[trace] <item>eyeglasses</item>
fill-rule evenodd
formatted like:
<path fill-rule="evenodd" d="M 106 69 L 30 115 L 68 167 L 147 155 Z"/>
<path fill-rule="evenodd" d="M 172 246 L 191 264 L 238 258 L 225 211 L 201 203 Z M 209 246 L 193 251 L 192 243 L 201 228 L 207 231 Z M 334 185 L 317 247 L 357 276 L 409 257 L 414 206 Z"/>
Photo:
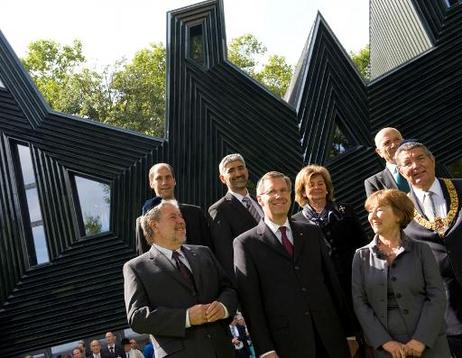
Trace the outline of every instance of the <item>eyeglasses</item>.
<path fill-rule="evenodd" d="M 264 193 L 262 193 L 262 195 L 266 195 L 272 197 L 273 197 L 277 195 L 284 195 L 290 193 L 290 190 L 286 188 L 282 189 L 276 190 L 275 189 L 268 191 Z"/>

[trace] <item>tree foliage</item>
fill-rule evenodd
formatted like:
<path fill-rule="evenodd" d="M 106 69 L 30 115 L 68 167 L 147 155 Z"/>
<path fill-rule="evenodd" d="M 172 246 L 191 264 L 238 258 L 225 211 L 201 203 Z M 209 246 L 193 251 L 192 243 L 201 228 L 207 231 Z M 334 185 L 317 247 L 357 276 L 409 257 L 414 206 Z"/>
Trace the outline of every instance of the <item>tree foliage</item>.
<path fill-rule="evenodd" d="M 138 51 L 130 61 L 123 59 L 101 70 L 97 70 L 90 68 L 83 53 L 82 43 L 76 39 L 71 45 L 63 45 L 51 40 L 40 40 L 29 43 L 27 55 L 21 60 L 40 91 L 53 110 L 96 120 L 105 123 L 159 137 L 163 135 L 165 119 L 166 73 L 166 50 L 162 43 L 156 43 Z M 282 98 L 288 86 L 293 72 L 283 56 L 271 55 L 264 64 L 263 58 L 267 51 L 266 47 L 251 34 L 246 34 L 231 41 L 229 48 L 228 58 L 255 79 L 262 82 L 271 91 Z"/>
<path fill-rule="evenodd" d="M 267 48 L 251 34 L 246 34 L 232 40 L 228 47 L 228 60 L 238 66 L 252 77 L 265 85 L 270 91 L 279 96 L 283 97 L 290 83 L 293 72 L 293 68 L 286 61 L 285 56 L 275 55 L 270 55 L 266 63 L 262 63 L 263 57 L 267 52 Z"/>
<path fill-rule="evenodd" d="M 356 66 L 362 77 L 365 81 L 369 81 L 370 79 L 370 52 L 369 45 L 367 45 L 356 53 L 351 52 L 350 54 L 352 59 Z"/>

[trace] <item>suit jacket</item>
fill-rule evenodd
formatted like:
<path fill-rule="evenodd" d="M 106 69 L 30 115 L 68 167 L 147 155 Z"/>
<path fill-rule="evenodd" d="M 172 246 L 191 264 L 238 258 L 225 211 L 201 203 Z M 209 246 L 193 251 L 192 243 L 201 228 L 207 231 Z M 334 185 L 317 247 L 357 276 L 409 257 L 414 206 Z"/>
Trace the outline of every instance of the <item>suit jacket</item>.
<path fill-rule="evenodd" d="M 385 169 L 368 178 L 364 182 L 365 189 L 366 193 L 367 198 L 374 192 L 384 189 L 399 189 L 392 174 L 386 167 Z"/>
<path fill-rule="evenodd" d="M 195 283 L 196 290 L 190 287 L 170 260 L 153 246 L 148 252 L 129 261 L 124 266 L 124 292 L 128 323 L 133 330 L 140 333 L 152 334 L 156 340 L 155 349 L 156 358 L 168 357 L 183 358 L 194 358 L 198 357 L 211 358 L 233 358 L 234 352 L 228 330 L 228 320 L 222 320 L 212 323 L 185 328 L 187 309 L 196 304 L 205 304 L 216 300 L 225 305 L 231 318 L 234 314 L 237 306 L 237 296 L 234 288 L 209 248 L 203 246 L 189 245 L 183 245 L 183 252 L 191 267 Z"/>
<path fill-rule="evenodd" d="M 200 207 L 183 203 L 179 203 L 179 207 L 186 224 L 186 242 L 189 244 L 202 245 L 210 247 L 211 243 L 210 232 L 207 220 Z M 150 246 L 145 239 L 142 230 L 138 217 L 136 221 L 136 249 L 139 255 L 147 252 L 150 248 Z M 151 208 L 150 203 L 155 199 L 148 199 L 143 206 L 143 214 Z"/>
<path fill-rule="evenodd" d="M 376 239 L 356 252 L 353 263 L 353 272 L 352 287 L 354 307 L 358 319 L 369 344 L 377 349 L 387 342 L 394 339 L 389 327 L 397 324 L 387 321 L 388 275 L 392 275 L 391 282 L 397 303 L 405 324 L 400 332 L 406 332 L 408 341 L 413 338 L 423 342 L 428 348 L 423 356 L 430 358 L 449 357 L 449 350 L 445 334 L 444 316 L 446 305 L 446 299 L 442 281 L 436 261 L 428 245 L 408 238 L 403 233 L 402 238 L 404 251 L 398 255 L 392 265 L 388 266 L 386 259 L 378 253 L 376 246 Z"/>
<path fill-rule="evenodd" d="M 250 332 L 257 356 L 270 351 L 275 350 L 281 358 L 316 358 L 316 341 L 314 327 L 318 333 L 330 357 L 350 357 L 345 339 L 346 335 L 343 323 L 350 321 L 351 316 L 347 317 L 341 314 L 347 311 L 336 274 L 322 242 L 322 233 L 316 225 L 290 222 L 294 240 L 294 258 L 290 257 L 270 228 L 262 220 L 256 227 L 239 236 L 234 242 L 234 257 L 237 285 L 243 312 Z"/>
<path fill-rule="evenodd" d="M 307 211 L 301 211 L 292 216 L 292 220 L 304 223 L 311 222 L 319 226 L 329 247 L 329 255 L 332 260 L 344 294 L 349 304 L 351 304 L 351 270 L 353 257 L 356 249 L 363 246 L 369 241 L 361 225 L 354 212 L 353 208 L 346 204 L 330 202 L 328 206 L 330 212 L 325 221 L 309 221 L 316 218 L 311 217 Z"/>
<path fill-rule="evenodd" d="M 110 352 L 106 344 L 102 345 L 101 354 L 102 352 L 102 358 L 115 358 L 120 357 L 124 358 L 125 356 L 125 354 L 122 347 L 120 345 L 116 344 L 115 345 L 114 349 L 115 348 L 113 353 Z"/>
<path fill-rule="evenodd" d="M 211 206 L 208 211 L 210 218 L 210 226 L 211 236 L 215 254 L 219 260 L 229 277 L 234 277 L 233 250 L 233 241 L 236 237 L 257 225 L 257 222 L 247 209 L 229 191 L 227 194 Z"/>
<path fill-rule="evenodd" d="M 458 179 L 451 179 L 452 183 L 454 184 L 459 203 L 457 210 L 457 214 L 442 238 L 436 232 L 422 226 L 414 220 L 410 223 L 404 231 L 412 239 L 424 241 L 429 245 L 438 262 L 441 274 L 446 285 L 449 291 L 449 304 L 455 311 L 460 322 L 462 322 L 462 223 L 462 180 Z M 451 203 L 449 194 L 443 181 L 439 178 L 446 201 L 448 212 Z M 409 195 L 415 204 L 417 200 L 411 188 Z M 419 205 L 415 205 L 417 211 L 423 216 Z"/>

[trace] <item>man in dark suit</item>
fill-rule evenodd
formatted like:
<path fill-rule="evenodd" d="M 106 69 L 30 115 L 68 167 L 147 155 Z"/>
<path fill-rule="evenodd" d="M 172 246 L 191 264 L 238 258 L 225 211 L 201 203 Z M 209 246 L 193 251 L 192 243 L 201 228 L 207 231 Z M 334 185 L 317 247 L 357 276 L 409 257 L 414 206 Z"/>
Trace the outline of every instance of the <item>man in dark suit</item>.
<path fill-rule="evenodd" d="M 176 183 L 173 167 L 166 163 L 157 163 L 149 170 L 149 178 L 150 186 L 155 193 L 156 197 L 147 200 L 143 205 L 142 212 L 144 214 L 163 199 L 166 200 L 175 200 L 174 191 Z M 189 244 L 205 245 L 210 247 L 211 243 L 210 232 L 206 218 L 200 207 L 183 203 L 179 203 L 180 210 L 186 223 L 186 230 L 187 234 L 186 241 Z M 141 228 L 139 225 L 139 220 L 137 220 L 137 226 L 136 230 L 137 252 L 141 254 L 149 250 L 149 246 L 143 236 Z"/>
<path fill-rule="evenodd" d="M 185 223 L 175 201 L 163 201 L 143 216 L 141 222 L 144 235 L 152 244 L 149 251 L 127 262 L 123 267 L 124 281 L 124 292 L 128 323 L 134 331 L 153 335 L 156 357 L 195 358 L 232 358 L 234 354 L 228 329 L 228 317 L 234 315 L 237 305 L 236 293 L 230 281 L 208 247 L 195 245 L 183 245 L 185 238 Z"/>
<path fill-rule="evenodd" d="M 398 189 L 405 192 L 409 192 L 409 186 L 407 182 L 399 172 L 396 166 L 394 156 L 397 149 L 403 140 L 401 133 L 395 128 L 388 127 L 380 130 L 375 137 L 376 153 L 385 160 L 386 164 L 385 169 L 366 179 L 364 183 L 365 187 L 366 195 L 369 196 L 374 192 L 384 189 Z"/>
<path fill-rule="evenodd" d="M 90 346 L 91 353 L 86 357 L 89 358 L 109 358 L 109 356 L 103 351 L 102 351 L 100 342 L 97 340 L 92 340 Z"/>
<path fill-rule="evenodd" d="M 116 343 L 116 336 L 111 332 L 107 332 L 105 335 L 106 345 L 102 347 L 102 352 L 106 357 L 111 358 L 123 357 L 123 350 L 121 346 L 117 344 Z"/>
<path fill-rule="evenodd" d="M 260 179 L 257 185 L 257 198 L 264 212 L 264 219 L 254 228 L 242 234 L 234 240 L 234 258 L 236 279 L 243 312 L 250 332 L 257 356 L 289 358 L 315 358 L 322 357 L 335 358 L 350 357 L 346 340 L 346 323 L 349 318 L 342 315 L 347 312 L 339 283 L 322 241 L 322 234 L 318 227 L 314 225 L 289 221 L 287 215 L 291 205 L 291 183 L 289 178 L 278 172 L 269 172 Z"/>
<path fill-rule="evenodd" d="M 212 205 L 208 210 L 210 218 L 210 228 L 213 245 L 216 255 L 222 264 L 225 270 L 230 277 L 234 277 L 233 258 L 233 240 L 242 233 L 256 226 L 263 214 L 261 209 L 255 199 L 250 196 L 247 189 L 247 185 L 249 174 L 243 157 L 236 153 L 225 156 L 219 164 L 220 181 L 227 186 L 228 190 L 225 196 Z"/>
<path fill-rule="evenodd" d="M 396 162 L 402 175 L 407 179 L 411 186 L 410 196 L 414 203 L 416 209 L 414 219 L 405 229 L 405 233 L 411 238 L 424 241 L 429 244 L 439 264 L 440 270 L 448 297 L 448 308 L 446 314 L 447 331 L 448 339 L 452 354 L 457 357 L 462 357 L 462 213 L 461 209 L 462 201 L 462 181 L 458 179 L 451 179 L 435 178 L 435 159 L 431 152 L 422 144 L 417 142 L 408 142 L 401 145 L 396 152 Z"/>

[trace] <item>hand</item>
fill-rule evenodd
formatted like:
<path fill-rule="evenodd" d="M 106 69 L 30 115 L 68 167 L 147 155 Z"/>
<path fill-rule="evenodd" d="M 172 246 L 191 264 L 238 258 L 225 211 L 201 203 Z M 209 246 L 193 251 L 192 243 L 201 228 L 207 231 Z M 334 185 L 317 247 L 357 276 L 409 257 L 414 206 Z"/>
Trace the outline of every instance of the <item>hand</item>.
<path fill-rule="evenodd" d="M 210 323 L 225 318 L 225 311 L 223 306 L 220 302 L 216 301 L 213 301 L 213 302 L 207 305 L 206 312 L 205 311 L 206 317 L 206 321 Z"/>
<path fill-rule="evenodd" d="M 241 343 L 238 338 L 234 337 L 232 340 L 232 344 L 237 346 Z"/>
<path fill-rule="evenodd" d="M 421 357 L 422 354 L 426 347 L 423 343 L 417 340 L 413 339 L 406 343 L 405 348 L 406 346 L 408 356 L 415 357 Z"/>
<path fill-rule="evenodd" d="M 275 352 L 271 352 L 271 353 L 267 355 L 266 354 L 264 358 L 279 358 L 278 354 Z"/>
<path fill-rule="evenodd" d="M 189 320 L 191 325 L 199 325 L 203 324 L 207 322 L 206 315 L 206 310 L 208 305 L 197 304 L 189 308 L 188 312 L 189 316 Z"/>
<path fill-rule="evenodd" d="M 402 344 L 398 342 L 394 341 L 389 341 L 382 345 L 383 349 L 391 354 L 392 358 L 406 358 L 406 353 L 405 346 Z"/>

